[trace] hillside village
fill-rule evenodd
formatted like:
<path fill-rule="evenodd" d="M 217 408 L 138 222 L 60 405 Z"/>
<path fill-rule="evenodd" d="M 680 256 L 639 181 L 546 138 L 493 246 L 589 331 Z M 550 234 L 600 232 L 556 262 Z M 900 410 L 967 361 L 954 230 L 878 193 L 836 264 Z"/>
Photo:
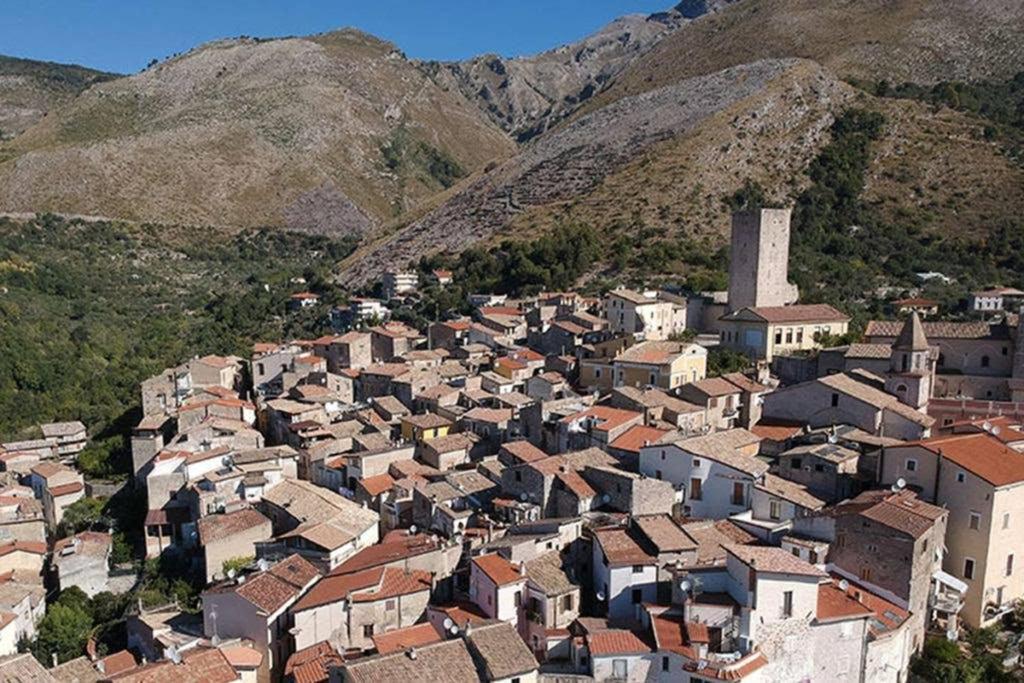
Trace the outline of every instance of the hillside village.
<path fill-rule="evenodd" d="M 861 342 L 835 345 L 848 331 L 850 317 L 827 304 L 804 304 L 789 278 L 790 210 L 761 209 L 733 214 L 729 290 L 696 295 L 615 288 L 602 298 L 557 291 L 517 300 L 482 292 L 471 295 L 472 317 L 432 321 L 424 330 L 388 318 L 421 284 L 417 272 L 384 273 L 381 299 L 357 298 L 330 313 L 336 332 L 316 339 L 263 340 L 245 357 L 211 355 L 184 360 L 141 383 L 142 418 L 131 431 L 132 478 L 122 487 L 146 507 L 134 559 L 158 564 L 172 557 L 200 589 L 197 604 L 133 602 L 124 623 L 124 649 L 103 652 L 90 637 L 84 652 L 42 663 L 18 646 L 35 638 L 50 595 L 78 589 L 86 596 L 133 594 L 140 581 L 131 564 L 113 561 L 116 525 L 101 522 L 68 535 L 66 515 L 84 498 L 111 494 L 105 482 L 86 480 L 75 464 L 89 437 L 80 421 L 41 425 L 42 439 L 0 444 L 0 679 L 16 681 L 284 681 L 295 683 L 429 679 L 441 681 L 903 681 L 930 637 L 955 641 L 1012 615 L 1024 597 L 1021 487 L 1024 483 L 1024 351 L 1014 302 L 1024 293 L 1007 289 L 978 292 L 967 304 L 977 312 L 974 322 L 945 321 L 935 302 L 913 297 L 894 302 L 892 319 L 870 321 Z M 710 357 L 725 352 L 750 360 L 743 368 L 710 373 Z M 314 292 L 296 292 L 288 305 L 294 312 L 323 304 Z M 435 270 L 435 285 L 451 284 L 452 272 Z"/>

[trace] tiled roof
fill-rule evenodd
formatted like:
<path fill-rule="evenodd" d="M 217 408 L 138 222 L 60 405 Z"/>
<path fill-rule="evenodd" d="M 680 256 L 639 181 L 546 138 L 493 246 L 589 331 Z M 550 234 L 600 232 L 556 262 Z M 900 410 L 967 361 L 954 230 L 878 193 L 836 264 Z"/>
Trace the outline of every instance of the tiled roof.
<path fill-rule="evenodd" d="M 480 570 L 497 586 L 502 586 L 524 580 L 524 576 L 520 572 L 519 566 L 513 564 L 500 555 L 494 554 L 476 556 L 470 562 Z"/>
<path fill-rule="evenodd" d="M 974 434 L 941 436 L 914 443 L 934 453 L 941 453 L 943 458 L 997 487 L 1024 481 L 1024 454 L 1014 450 L 995 437 L 986 433 Z"/>
<path fill-rule="evenodd" d="M 599 544 L 610 565 L 620 566 L 627 565 L 647 565 L 656 563 L 656 558 L 648 554 L 625 528 L 619 527 L 608 527 L 593 531 L 595 539 Z"/>
<path fill-rule="evenodd" d="M 577 472 L 572 471 L 558 473 L 556 477 L 562 484 L 566 490 L 571 491 L 579 500 L 588 500 L 594 498 L 597 494 L 594 488 L 589 485 Z"/>
<path fill-rule="evenodd" d="M 493 623 L 476 626 L 467 637 L 471 649 L 481 662 L 486 679 L 492 681 L 509 679 L 538 670 L 538 661 L 510 622 L 498 621 Z"/>
<path fill-rule="evenodd" d="M 835 585 L 826 582 L 819 584 L 816 611 L 816 620 L 823 621 L 843 620 L 851 618 L 865 618 L 871 616 L 872 611 Z"/>
<path fill-rule="evenodd" d="M 648 654 L 653 651 L 652 646 L 637 634 L 632 631 L 624 629 L 609 629 L 586 635 L 586 641 L 592 656 L 604 656 L 620 654 Z"/>
<path fill-rule="evenodd" d="M 868 404 L 876 408 L 890 411 L 909 421 L 924 427 L 929 427 L 934 424 L 935 419 L 901 402 L 894 396 L 858 380 L 848 374 L 838 373 L 820 378 L 816 380 L 827 387 Z"/>
<path fill-rule="evenodd" d="M 118 683 L 234 683 L 240 677 L 225 656 L 218 648 L 199 647 L 183 651 L 181 663 L 176 664 L 167 659 L 139 667 L 109 678 Z"/>
<path fill-rule="evenodd" d="M 530 582 L 534 584 L 550 596 L 560 595 L 580 588 L 570 580 L 563 567 L 563 562 L 559 551 L 553 550 L 525 562 L 527 576 Z"/>
<path fill-rule="evenodd" d="M 406 650 L 413 647 L 418 647 L 442 641 L 443 637 L 431 623 L 425 622 L 419 624 L 372 636 L 372 640 L 378 653 L 383 655 Z"/>
<path fill-rule="evenodd" d="M 706 434 L 705 435 L 684 438 L 673 445 L 693 455 L 715 461 L 738 471 L 757 478 L 769 470 L 768 464 L 754 456 L 742 453 L 738 449 L 758 443 L 760 439 L 753 433 L 741 428 Z"/>
<path fill-rule="evenodd" d="M 14 540 L 0 544 L 0 557 L 19 551 L 39 555 L 45 555 L 47 551 L 46 543 L 41 542 Z"/>
<path fill-rule="evenodd" d="M 788 423 L 784 421 L 763 419 L 762 421 L 750 428 L 750 431 L 759 438 L 770 441 L 784 441 L 802 432 L 804 425 L 796 422 Z"/>
<path fill-rule="evenodd" d="M 543 459 L 549 456 L 545 452 L 528 441 L 524 440 L 518 440 L 505 443 L 501 446 L 501 450 L 505 451 L 511 455 L 517 460 L 523 463 L 528 463 Z"/>
<path fill-rule="evenodd" d="M 689 348 L 694 345 L 670 341 L 643 341 L 625 350 L 615 359 L 631 363 L 650 364 L 661 365 L 670 363 L 680 356 L 686 353 Z"/>
<path fill-rule="evenodd" d="M 633 523 L 654 546 L 661 552 L 667 552 L 696 549 L 698 544 L 669 516 L 664 514 L 656 515 L 640 515 L 633 517 Z"/>
<path fill-rule="evenodd" d="M 720 397 L 741 393 L 741 388 L 735 384 L 721 377 L 708 377 L 708 378 L 687 384 L 686 387 L 693 387 L 709 397 Z"/>
<path fill-rule="evenodd" d="M 291 676 L 295 683 L 326 683 L 329 679 L 330 668 L 343 665 L 345 661 L 343 657 L 334 646 L 327 641 L 322 641 L 313 645 L 293 653 L 288 659 L 285 665 L 285 678 Z"/>
<path fill-rule="evenodd" d="M 197 524 L 200 542 L 204 546 L 217 541 L 229 538 L 237 534 L 263 525 L 267 525 L 268 538 L 271 524 L 270 520 L 258 511 L 250 507 L 239 511 L 210 515 L 200 518 Z"/>
<path fill-rule="evenodd" d="M 910 615 L 908 611 L 862 585 L 856 581 L 837 574 L 832 574 L 832 586 L 836 591 L 841 590 L 841 581 L 846 581 L 846 593 L 859 604 L 873 613 L 873 618 L 869 623 L 869 630 L 876 636 L 896 629 L 906 622 Z"/>
<path fill-rule="evenodd" d="M 726 316 L 725 319 L 733 318 L 745 311 L 749 311 L 759 318 L 771 324 L 828 322 L 844 322 L 849 321 L 849 317 L 828 304 L 798 304 L 789 306 L 753 307 L 742 309 Z"/>
<path fill-rule="evenodd" d="M 833 512 L 841 514 L 846 511 L 857 513 L 871 520 L 910 535 L 915 538 L 919 538 L 934 527 L 935 522 L 947 514 L 945 509 L 920 500 L 913 491 L 907 489 L 897 492 L 882 489 L 864 492 L 856 497 L 837 506 Z"/>
<path fill-rule="evenodd" d="M 722 378 L 746 392 L 755 394 L 764 392 L 769 390 L 769 387 L 753 380 L 739 372 L 724 374 Z"/>
<path fill-rule="evenodd" d="M 743 545 L 732 544 L 725 547 L 726 551 L 756 571 L 774 573 L 781 573 L 808 576 L 827 576 L 824 572 L 807 562 L 778 547 Z"/>
<path fill-rule="evenodd" d="M 450 426 L 451 422 L 445 418 L 434 413 L 427 413 L 419 415 L 412 415 L 404 417 L 402 421 L 420 429 L 429 429 Z"/>
<path fill-rule="evenodd" d="M 399 563 L 405 560 L 437 549 L 440 545 L 430 535 L 424 534 L 409 535 L 403 530 L 395 530 L 379 543 L 362 549 L 350 557 L 331 571 L 330 575 L 340 575 L 353 573 L 394 563 Z"/>
<path fill-rule="evenodd" d="M 137 663 L 132 653 L 126 650 L 122 650 L 113 654 L 107 656 L 101 659 L 97 663 L 97 668 L 102 671 L 108 676 L 114 676 L 118 674 L 132 669 L 136 667 Z"/>
<path fill-rule="evenodd" d="M 845 358 L 858 359 L 871 359 L 882 360 L 891 358 L 892 354 L 892 346 L 888 344 L 858 343 L 851 343 L 843 355 Z"/>
<path fill-rule="evenodd" d="M 513 419 L 513 411 L 510 409 L 493 409 L 480 407 L 476 407 L 468 411 L 463 415 L 463 419 L 498 424 Z"/>
<path fill-rule="evenodd" d="M 237 669 L 256 669 L 261 665 L 264 658 L 262 652 L 246 645 L 240 644 L 232 646 L 221 647 L 222 652 L 232 666 Z"/>
<path fill-rule="evenodd" d="M 824 507 L 825 502 L 812 495 L 804 486 L 769 473 L 765 473 L 762 483 L 755 483 L 754 487 L 765 492 L 793 503 L 809 510 L 818 510 Z"/>
<path fill-rule="evenodd" d="M 934 341 L 940 339 L 981 339 L 996 335 L 996 330 L 987 322 L 950 322 L 936 321 L 922 323 L 922 328 L 925 336 L 930 340 Z M 868 323 L 864 333 L 864 338 L 897 338 L 904 327 L 904 322 L 899 320 L 873 320 Z"/>
<path fill-rule="evenodd" d="M 371 497 L 375 497 L 391 489 L 395 480 L 387 473 L 365 478 L 358 481 L 358 486 L 364 489 Z"/>
<path fill-rule="evenodd" d="M 468 683 L 480 680 L 475 664 L 463 639 L 453 639 L 415 648 L 415 658 L 404 652 L 363 658 L 346 664 L 343 668 L 343 680 L 352 683 L 394 683 L 398 681 L 422 681 L 432 683 Z"/>
<path fill-rule="evenodd" d="M 597 421 L 593 428 L 598 431 L 610 431 L 640 417 L 640 413 L 606 406 L 592 406 L 584 410 L 562 418 L 561 422 L 566 423 L 576 422 L 585 418 L 593 418 Z"/>
<path fill-rule="evenodd" d="M 670 430 L 660 429 L 643 425 L 634 425 L 609 444 L 611 448 L 633 453 L 639 453 L 641 447 L 658 442 L 661 438 L 670 433 Z"/>

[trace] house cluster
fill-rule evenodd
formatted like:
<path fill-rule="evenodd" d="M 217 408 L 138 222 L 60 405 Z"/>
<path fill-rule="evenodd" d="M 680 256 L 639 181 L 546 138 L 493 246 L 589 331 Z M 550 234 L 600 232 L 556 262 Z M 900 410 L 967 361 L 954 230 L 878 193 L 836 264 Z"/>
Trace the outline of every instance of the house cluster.
<path fill-rule="evenodd" d="M 602 299 L 555 291 L 520 300 L 474 294 L 471 315 L 415 328 L 375 312 L 345 331 L 317 338 L 257 343 L 247 357 L 200 356 L 142 382 L 143 416 L 131 435 L 134 485 L 146 493 L 145 554 L 189 558 L 207 580 L 198 616 L 169 606 L 135 610 L 126 623 L 128 651 L 103 659 L 82 658 L 33 675 L 119 681 L 284 681 L 291 683 L 410 680 L 527 682 L 559 679 L 607 681 L 902 681 L 928 636 L 958 638 L 962 628 L 992 625 L 1024 598 L 1019 527 L 1024 523 L 1024 428 L 1002 402 L 949 402 L 939 365 L 999 368 L 1006 386 L 1015 386 L 1015 329 L 969 336 L 947 323 L 923 323 L 915 310 L 905 320 L 872 322 L 865 343 L 821 348 L 848 329 L 849 318 L 828 305 L 801 304 L 787 278 L 789 211 L 765 210 L 735 216 L 729 292 L 687 297 L 668 292 L 614 289 Z M 104 584 L 87 558 L 102 556 L 104 535 L 87 531 L 52 548 L 54 571 L 92 595 Z M 39 509 L 41 529 L 56 519 L 65 466 L 47 459 L 28 467 L 23 495 Z M 757 362 L 747 371 L 708 376 L 708 346 L 741 350 Z M 410 273 L 392 273 L 384 282 L 389 299 L 408 295 L 418 284 Z M 0 559 L 22 570 L 33 540 L 18 540 Z M 0 663 L 1 677 L 35 665 L 16 656 Z"/>

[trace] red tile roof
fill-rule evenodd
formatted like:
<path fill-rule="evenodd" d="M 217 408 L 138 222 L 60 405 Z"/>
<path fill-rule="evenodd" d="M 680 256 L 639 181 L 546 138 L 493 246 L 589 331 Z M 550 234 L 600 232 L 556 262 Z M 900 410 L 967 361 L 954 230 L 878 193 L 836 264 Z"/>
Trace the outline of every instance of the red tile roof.
<path fill-rule="evenodd" d="M 862 618 L 871 616 L 872 611 L 860 603 L 850 595 L 831 583 L 821 583 L 818 588 L 818 595 L 816 611 L 816 620 L 823 621 L 842 620 L 850 618 Z"/>
<path fill-rule="evenodd" d="M 395 480 L 388 473 L 378 475 L 359 480 L 358 485 L 364 489 L 371 497 L 375 497 L 391 489 Z"/>
<path fill-rule="evenodd" d="M 96 663 L 102 666 L 97 668 L 108 676 L 114 676 L 118 674 L 132 669 L 136 667 L 137 663 L 132 653 L 126 650 L 122 650 L 101 659 Z"/>
<path fill-rule="evenodd" d="M 0 545 L 0 557 L 5 556 L 11 553 L 19 551 L 39 555 L 45 555 L 47 551 L 46 543 L 40 542 L 14 540 Z"/>
<path fill-rule="evenodd" d="M 166 660 L 135 668 L 109 678 L 120 683 L 234 683 L 240 677 L 220 649 L 201 647 L 183 651 L 181 663 L 177 664 Z"/>
<path fill-rule="evenodd" d="M 850 317 L 827 304 L 801 304 L 789 306 L 755 307 L 747 309 L 763 320 L 770 323 L 823 322 L 840 322 L 849 321 Z"/>
<path fill-rule="evenodd" d="M 340 666 L 345 663 L 343 656 L 327 641 L 322 641 L 311 646 L 295 652 L 288 659 L 285 665 L 285 677 L 291 676 L 295 683 L 326 683 L 329 679 L 329 672 L 331 667 Z"/>
<path fill-rule="evenodd" d="M 495 554 L 480 555 L 472 559 L 472 564 L 479 568 L 497 587 L 525 580 L 518 567 L 499 555 Z"/>
<path fill-rule="evenodd" d="M 917 442 L 910 445 L 919 445 L 934 453 L 941 453 L 942 457 L 997 487 L 1024 481 L 1024 454 L 1010 448 L 997 438 L 986 433 L 976 434 L 941 436 Z"/>
<path fill-rule="evenodd" d="M 896 629 L 908 619 L 910 613 L 905 609 L 871 591 L 857 582 L 834 573 L 832 577 L 835 590 L 841 590 L 841 582 L 845 581 L 847 595 L 874 614 L 874 620 L 869 623 L 869 630 L 876 635 Z"/>
<path fill-rule="evenodd" d="M 372 640 L 379 654 L 389 654 L 393 652 L 406 650 L 412 647 L 419 647 L 440 641 L 444 638 L 430 622 L 423 623 L 389 632 L 372 636 Z"/>
<path fill-rule="evenodd" d="M 405 530 L 395 530 L 387 535 L 381 543 L 366 547 L 353 555 L 330 572 L 330 576 L 349 574 L 372 568 L 402 561 L 438 549 L 438 543 L 430 536 L 426 534 L 409 535 Z"/>
<path fill-rule="evenodd" d="M 523 440 L 504 443 L 500 448 L 511 455 L 517 460 L 523 463 L 528 463 L 543 459 L 549 456 L 545 452 L 528 441 Z"/>
<path fill-rule="evenodd" d="M 641 447 L 655 443 L 671 431 L 643 425 L 634 425 L 608 445 L 612 448 L 632 453 L 639 453 Z"/>
<path fill-rule="evenodd" d="M 610 565 L 648 565 L 657 563 L 657 559 L 646 552 L 624 527 L 608 527 L 594 530 L 594 536 L 608 560 Z"/>
<path fill-rule="evenodd" d="M 811 564 L 778 547 L 742 545 L 733 545 L 725 546 L 726 551 L 757 572 L 779 573 L 809 576 L 827 576 L 824 572 Z"/>
<path fill-rule="evenodd" d="M 641 413 L 605 406 L 593 406 L 575 414 L 562 418 L 561 422 L 566 423 L 574 422 L 587 417 L 594 417 L 597 421 L 593 429 L 600 431 L 610 431 L 625 424 L 630 421 L 641 417 Z"/>
<path fill-rule="evenodd" d="M 421 570 L 405 571 L 401 569 L 389 567 L 378 567 L 350 574 L 338 575 L 329 575 L 317 584 L 291 608 L 296 612 L 314 608 L 348 599 L 354 602 L 371 602 L 423 591 L 430 590 L 431 580 L 429 573 Z"/>
<path fill-rule="evenodd" d="M 592 656 L 600 656 L 618 654 L 646 654 L 653 651 L 652 646 L 634 632 L 623 629 L 609 629 L 587 635 L 586 640 Z"/>

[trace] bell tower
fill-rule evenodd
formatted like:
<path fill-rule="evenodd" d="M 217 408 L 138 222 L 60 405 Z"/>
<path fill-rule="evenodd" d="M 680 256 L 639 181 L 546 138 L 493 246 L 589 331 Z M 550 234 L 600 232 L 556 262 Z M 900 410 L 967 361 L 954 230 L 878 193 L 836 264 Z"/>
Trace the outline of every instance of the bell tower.
<path fill-rule="evenodd" d="M 927 406 L 931 393 L 935 368 L 930 349 L 919 315 L 915 310 L 904 325 L 892 347 L 889 374 L 886 379 L 886 391 L 898 397 L 900 401 L 918 410 L 924 410 Z"/>

